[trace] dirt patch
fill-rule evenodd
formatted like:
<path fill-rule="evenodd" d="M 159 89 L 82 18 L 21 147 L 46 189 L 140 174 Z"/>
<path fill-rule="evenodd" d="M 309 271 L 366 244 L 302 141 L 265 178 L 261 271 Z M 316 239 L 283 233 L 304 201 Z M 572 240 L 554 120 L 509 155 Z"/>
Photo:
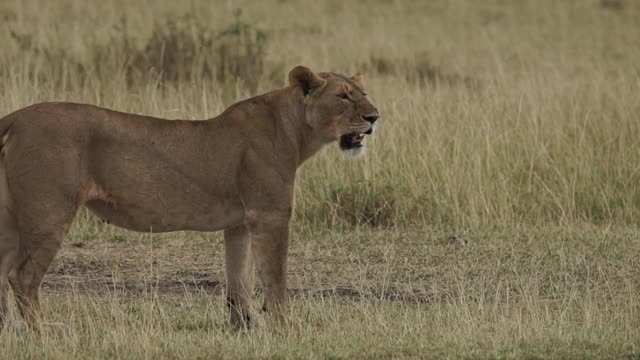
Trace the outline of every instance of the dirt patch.
<path fill-rule="evenodd" d="M 316 290 L 310 289 L 290 289 L 289 293 L 295 297 L 318 299 L 341 299 L 357 301 L 360 300 L 380 300 L 407 303 L 431 303 L 444 301 L 452 297 L 447 294 L 443 294 L 429 293 L 421 291 L 408 292 L 395 289 L 387 289 L 383 290 L 377 289 L 368 289 L 360 290 L 353 288 L 340 287 L 332 289 L 320 289 Z"/>
<path fill-rule="evenodd" d="M 57 277 L 51 277 L 44 281 L 42 287 L 46 292 L 61 294 L 76 292 L 96 294 L 116 294 L 135 297 L 154 295 L 174 297 L 190 294 L 197 294 L 215 296 L 222 296 L 224 292 L 224 283 L 220 281 L 207 279 L 177 280 L 160 279 L 143 282 L 130 280 L 119 281 L 110 279 L 98 279 L 82 281 Z M 394 289 L 359 289 L 344 287 L 339 287 L 328 289 L 289 289 L 289 295 L 294 298 L 307 299 L 336 299 L 356 301 L 365 300 L 380 300 L 407 303 L 431 303 L 445 301 L 452 297 L 448 294 L 439 294 L 420 291 L 407 292 Z M 262 288 L 256 288 L 256 294 L 262 294 Z"/>
<path fill-rule="evenodd" d="M 53 277 L 43 282 L 42 288 L 49 292 L 61 293 L 76 292 L 96 293 L 101 294 L 115 293 L 122 294 L 126 296 L 142 296 L 150 294 L 178 296 L 187 293 L 200 293 L 210 295 L 221 295 L 223 292 L 223 284 L 217 280 L 198 279 L 181 281 L 161 279 L 144 282 L 129 280 L 119 281 L 115 280 L 103 279 L 83 281 L 77 281 Z"/>
<path fill-rule="evenodd" d="M 151 244 L 137 243 L 87 242 L 78 247 L 75 242 L 65 245 L 47 273 L 42 286 L 44 292 L 52 295 L 76 293 L 98 295 L 114 295 L 125 298 L 132 297 L 159 296 L 177 298 L 190 294 L 209 296 L 224 296 L 224 290 L 223 249 L 221 244 L 205 239 L 191 239 L 183 241 L 178 238 L 155 239 L 152 249 Z M 313 299 L 333 299 L 349 301 L 389 301 L 407 303 L 429 303 L 445 301 L 453 297 L 449 295 L 428 292 L 423 289 L 376 288 L 376 286 L 350 287 L 346 286 L 326 288 L 325 285 L 335 281 L 333 272 L 320 266 L 313 268 L 327 277 L 331 277 L 331 281 L 322 281 L 291 279 L 289 294 L 292 298 Z M 308 262 L 300 262 L 293 252 L 290 259 L 291 273 L 300 274 L 313 270 L 293 269 L 300 265 L 305 267 Z M 259 295 L 263 292 L 259 287 L 255 292 Z"/>

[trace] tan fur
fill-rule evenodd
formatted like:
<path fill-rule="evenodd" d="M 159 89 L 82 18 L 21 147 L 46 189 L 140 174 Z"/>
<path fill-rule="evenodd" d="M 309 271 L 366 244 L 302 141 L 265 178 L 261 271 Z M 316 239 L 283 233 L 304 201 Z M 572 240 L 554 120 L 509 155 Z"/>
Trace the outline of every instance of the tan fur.
<path fill-rule="evenodd" d="M 265 294 L 265 306 L 282 320 L 286 303 L 286 263 L 289 221 L 291 216 L 296 169 L 323 146 L 348 133 L 363 133 L 372 127 L 364 116 L 378 113 L 364 95 L 360 75 L 357 80 L 330 73 L 315 73 L 304 67 L 296 67 L 289 74 L 291 86 L 234 104 L 217 117 L 204 121 L 167 120 L 118 112 L 89 105 L 69 103 L 43 103 L 24 108 L 1 119 L 2 155 L 0 172 L 0 324 L 5 315 L 7 278 L 16 295 L 20 311 L 33 326 L 38 320 L 38 290 L 46 271 L 57 252 L 79 207 L 84 205 L 100 217 L 118 226 L 137 231 L 166 232 L 180 230 L 214 231 L 225 230 L 227 296 L 231 309 L 231 320 L 236 327 L 248 326 L 249 314 L 248 306 L 253 290 L 254 263 Z M 345 91 L 350 91 L 348 100 L 337 97 Z"/>

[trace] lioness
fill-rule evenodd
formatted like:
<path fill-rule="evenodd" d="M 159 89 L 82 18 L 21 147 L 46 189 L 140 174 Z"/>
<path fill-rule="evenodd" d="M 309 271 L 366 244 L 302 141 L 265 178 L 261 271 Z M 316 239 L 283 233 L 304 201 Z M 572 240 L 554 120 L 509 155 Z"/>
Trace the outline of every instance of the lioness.
<path fill-rule="evenodd" d="M 80 206 L 84 205 L 101 218 L 120 227 L 141 232 L 167 232 L 181 230 L 212 231 L 224 230 L 227 294 L 231 323 L 236 327 L 248 327 L 250 322 L 248 305 L 254 289 L 254 266 L 264 289 L 265 307 L 279 320 L 284 320 L 289 222 L 292 212 L 294 182 L 297 168 L 325 144 L 337 141 L 343 151 L 356 152 L 362 149 L 364 135 L 372 132 L 380 113 L 366 98 L 360 74 L 350 78 L 334 73 L 317 73 L 299 65 L 289 72 L 290 86 L 236 103 L 214 118 L 204 121 L 168 120 L 114 111 L 89 105 L 70 103 L 43 103 L 27 107 L 0 119 L 1 152 L 0 181 L 0 327 L 7 316 L 7 293 L 10 284 L 16 296 L 19 312 L 34 327 L 39 319 L 39 287 Z"/>

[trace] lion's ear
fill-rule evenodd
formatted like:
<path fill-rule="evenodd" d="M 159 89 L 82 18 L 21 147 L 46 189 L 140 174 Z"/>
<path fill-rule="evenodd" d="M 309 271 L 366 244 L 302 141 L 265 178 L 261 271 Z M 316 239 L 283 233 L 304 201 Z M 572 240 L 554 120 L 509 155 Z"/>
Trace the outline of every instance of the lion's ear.
<path fill-rule="evenodd" d="M 311 90 L 323 86 L 326 82 L 326 80 L 322 78 L 317 74 L 312 71 L 308 68 L 303 66 L 297 66 L 289 72 L 289 81 L 292 86 L 300 86 L 302 89 L 305 96 L 309 94 Z"/>
<path fill-rule="evenodd" d="M 351 77 L 351 80 L 355 82 L 357 84 L 362 88 L 364 88 L 364 82 L 363 75 L 359 73 L 356 73 L 355 75 Z"/>

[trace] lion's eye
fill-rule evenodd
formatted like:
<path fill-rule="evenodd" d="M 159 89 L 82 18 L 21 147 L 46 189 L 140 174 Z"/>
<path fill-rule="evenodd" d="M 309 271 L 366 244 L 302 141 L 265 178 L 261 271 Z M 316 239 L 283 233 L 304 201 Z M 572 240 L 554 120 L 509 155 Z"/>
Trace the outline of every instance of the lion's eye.
<path fill-rule="evenodd" d="M 344 101 L 350 101 L 349 95 L 345 93 L 341 93 L 337 95 L 338 98 Z"/>

